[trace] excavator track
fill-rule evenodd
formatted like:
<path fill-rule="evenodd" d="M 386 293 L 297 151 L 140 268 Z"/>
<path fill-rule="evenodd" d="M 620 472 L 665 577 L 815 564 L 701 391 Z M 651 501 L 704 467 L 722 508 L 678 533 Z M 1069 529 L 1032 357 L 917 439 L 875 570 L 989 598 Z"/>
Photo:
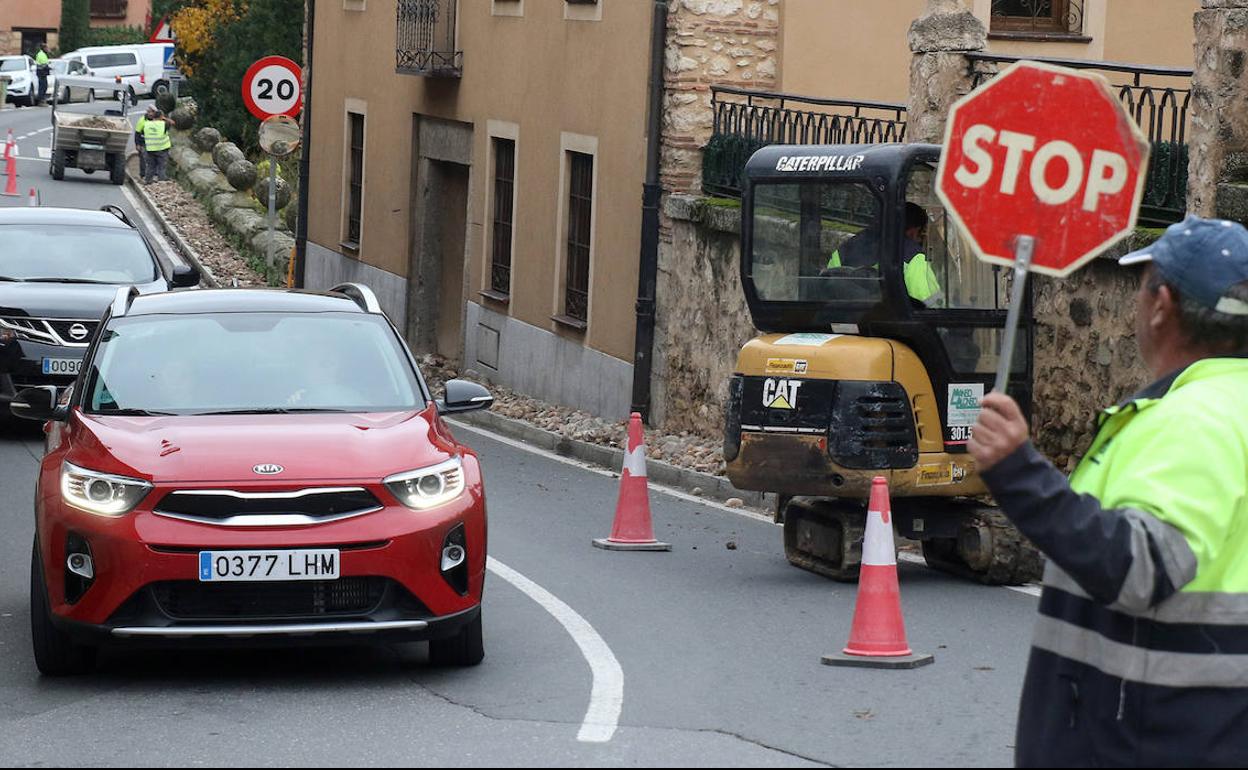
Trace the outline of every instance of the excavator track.
<path fill-rule="evenodd" d="M 922 542 L 923 555 L 929 567 L 990 585 L 1016 585 L 1039 580 L 1043 571 L 1043 556 L 1001 512 L 995 508 L 977 507 L 965 514 L 959 525 L 958 538 L 936 538 Z"/>
<path fill-rule="evenodd" d="M 858 580 L 861 565 L 863 541 L 865 536 L 866 512 L 861 505 L 840 501 L 796 497 L 789 502 L 783 512 L 785 556 L 790 563 L 802 569 L 842 582 L 854 582 Z"/>

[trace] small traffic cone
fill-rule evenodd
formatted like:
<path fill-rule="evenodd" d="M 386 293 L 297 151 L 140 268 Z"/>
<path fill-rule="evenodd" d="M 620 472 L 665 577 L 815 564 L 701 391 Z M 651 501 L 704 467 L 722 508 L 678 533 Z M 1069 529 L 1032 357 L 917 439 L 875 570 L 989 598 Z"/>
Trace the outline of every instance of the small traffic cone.
<path fill-rule="evenodd" d="M 915 655 L 909 647 L 906 637 L 900 600 L 887 480 L 877 476 L 873 481 L 869 505 L 858 592 L 849 642 L 841 654 L 823 656 L 822 661 L 825 665 L 888 668 L 915 668 L 934 662 L 933 656 L 924 654 Z"/>
<path fill-rule="evenodd" d="M 6 196 L 19 196 L 17 181 L 16 156 L 11 153 L 6 160 L 6 172 L 7 180 L 5 189 L 3 194 Z"/>
<path fill-rule="evenodd" d="M 39 203 L 38 194 L 36 188 L 31 187 L 28 196 L 28 207 L 38 207 Z"/>
<path fill-rule="evenodd" d="M 628 432 L 628 443 L 623 465 L 617 508 L 612 532 L 610 538 L 593 540 L 593 546 L 607 550 L 634 551 L 671 551 L 671 545 L 657 541 L 654 536 L 649 503 L 643 428 L 640 413 L 633 412 L 630 417 Z"/>
<path fill-rule="evenodd" d="M 8 129 L 7 138 L 4 147 L 4 152 L 3 159 L 7 161 L 13 154 L 15 147 L 15 142 L 12 129 Z"/>

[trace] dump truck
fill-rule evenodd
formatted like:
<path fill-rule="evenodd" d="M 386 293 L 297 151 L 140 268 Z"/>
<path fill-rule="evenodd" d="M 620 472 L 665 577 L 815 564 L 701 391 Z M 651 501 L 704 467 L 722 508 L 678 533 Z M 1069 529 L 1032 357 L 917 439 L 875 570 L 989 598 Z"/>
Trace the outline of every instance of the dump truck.
<path fill-rule="evenodd" d="M 53 133 L 49 172 L 55 180 L 63 180 L 66 168 L 77 168 L 88 174 L 106 170 L 112 183 L 119 186 L 125 182 L 127 147 L 134 129 L 126 116 L 130 102 L 126 90 L 117 91 L 119 107 L 107 109 L 104 113 L 70 111 L 63 106 L 72 102 L 56 99 L 59 94 L 70 95 L 75 88 L 85 88 L 87 94 L 116 87 L 113 79 L 82 76 L 66 76 L 59 79 L 52 103 L 52 117 Z"/>

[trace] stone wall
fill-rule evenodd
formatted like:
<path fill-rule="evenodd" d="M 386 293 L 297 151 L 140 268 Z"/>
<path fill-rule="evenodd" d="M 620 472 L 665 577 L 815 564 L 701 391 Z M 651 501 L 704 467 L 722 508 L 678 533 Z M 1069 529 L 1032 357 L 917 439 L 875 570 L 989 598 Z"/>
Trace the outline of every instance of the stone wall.
<path fill-rule="evenodd" d="M 712 129 L 711 85 L 727 85 L 767 90 L 776 88 L 778 72 L 777 53 L 780 31 L 779 0 L 672 0 L 669 16 L 666 59 L 666 84 L 661 171 L 662 186 L 666 192 L 695 192 L 701 189 L 701 149 L 710 138 Z"/>
<path fill-rule="evenodd" d="M 654 381 L 654 422 L 668 432 L 685 430 L 710 437 L 722 434 L 728 381 L 734 371 L 739 348 L 755 335 L 740 282 L 740 209 L 693 196 L 675 195 L 666 200 L 665 213 L 672 223 L 671 240 L 661 245 Z M 1141 247 L 1158 233 L 1138 230 L 1135 236 L 1066 281 L 1036 277 L 1036 308 L 1035 391 L 1033 425 L 1039 447 L 1062 468 L 1068 469 L 1089 444 L 1098 411 L 1148 384 L 1149 376 L 1138 360 L 1133 323 L 1134 295 L 1138 287 L 1136 271 L 1119 267 L 1113 259 L 1128 250 Z"/>
<path fill-rule="evenodd" d="M 1203 216 L 1220 216 L 1248 223 L 1248 0 L 1204 0 L 1202 10 L 1195 15 L 1195 41 L 1196 67 L 1193 81 L 1188 200 L 1190 210 Z"/>

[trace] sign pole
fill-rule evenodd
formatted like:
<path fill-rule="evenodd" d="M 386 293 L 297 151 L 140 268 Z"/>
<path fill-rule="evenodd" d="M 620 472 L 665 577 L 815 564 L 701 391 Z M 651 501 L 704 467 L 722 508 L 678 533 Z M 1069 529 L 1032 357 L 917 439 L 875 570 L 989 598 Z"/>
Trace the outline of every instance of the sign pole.
<path fill-rule="evenodd" d="M 1017 237 L 1015 249 L 1014 277 L 1010 304 L 993 392 L 1006 393 L 1022 309 L 1026 296 L 1026 287 L 1034 252 L 1034 237 L 1027 235 Z"/>
<path fill-rule="evenodd" d="M 268 248 L 267 261 L 270 267 L 274 266 L 276 261 L 275 254 L 276 199 L 277 173 L 277 158 L 270 154 L 269 159 L 268 221 Z"/>

